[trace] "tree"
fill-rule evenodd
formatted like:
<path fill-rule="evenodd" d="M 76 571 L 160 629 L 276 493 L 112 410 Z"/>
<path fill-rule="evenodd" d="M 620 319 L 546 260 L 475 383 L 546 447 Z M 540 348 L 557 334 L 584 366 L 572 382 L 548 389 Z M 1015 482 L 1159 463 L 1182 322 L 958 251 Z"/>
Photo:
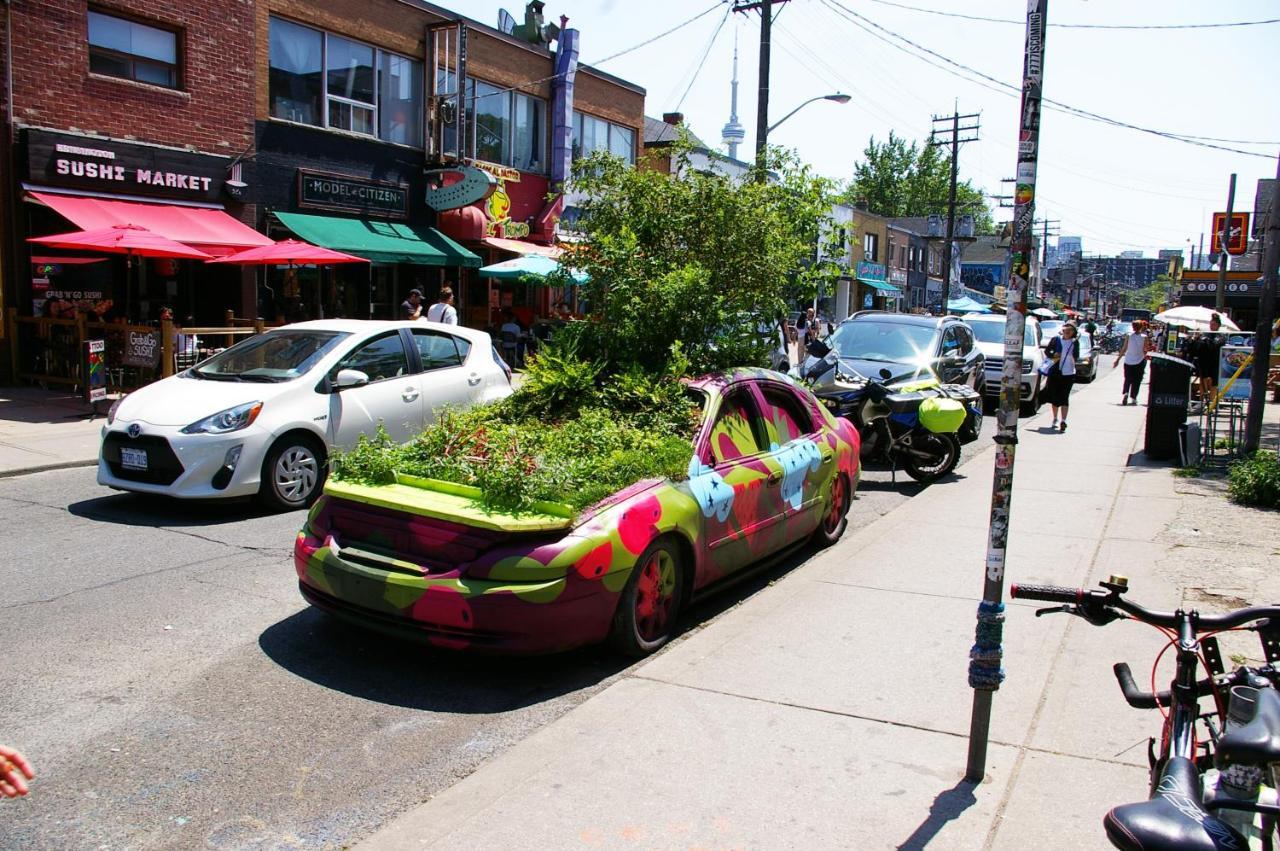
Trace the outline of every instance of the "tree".
<path fill-rule="evenodd" d="M 585 197 L 575 226 L 583 240 L 572 244 L 568 263 L 590 276 L 582 288 L 594 320 L 575 329 L 578 353 L 605 360 L 608 371 L 621 372 L 635 367 L 650 372 L 667 370 L 673 360 L 688 360 L 690 370 L 701 371 L 758 362 L 785 308 L 784 294 L 795 287 L 812 298 L 819 281 L 835 281 L 834 266 L 813 263 L 814 250 L 834 199 L 834 186 L 789 155 L 771 151 L 776 180 L 756 181 L 751 174 L 738 178 L 691 168 L 688 145 L 675 149 L 675 175 L 634 167 L 603 153 L 576 162 L 570 188 Z"/>
<path fill-rule="evenodd" d="M 907 142 L 891 131 L 887 142 L 878 143 L 873 136 L 863 154 L 864 159 L 855 165 L 853 178 L 846 188 L 845 198 L 848 203 L 865 206 L 873 212 L 887 217 L 922 216 L 945 212 L 949 194 L 950 160 L 942 147 Z M 978 234 L 994 233 L 994 227 L 991 212 L 981 191 L 966 180 L 957 183 L 957 211 L 973 214 Z"/>

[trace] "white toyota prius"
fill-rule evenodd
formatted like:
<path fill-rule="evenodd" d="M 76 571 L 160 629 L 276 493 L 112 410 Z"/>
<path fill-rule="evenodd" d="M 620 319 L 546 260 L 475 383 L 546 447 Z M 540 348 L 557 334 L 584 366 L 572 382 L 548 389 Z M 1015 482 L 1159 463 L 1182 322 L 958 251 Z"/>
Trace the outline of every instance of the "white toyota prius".
<path fill-rule="evenodd" d="M 459 326 L 417 321 L 321 320 L 290 325 L 258 334 L 180 373 L 132 392 L 113 405 L 102 433 L 97 482 L 112 488 L 186 498 L 257 497 L 272 507 L 285 510 L 308 506 L 318 495 L 326 477 L 328 454 L 332 447 L 350 448 L 361 434 L 372 435 L 381 423 L 395 441 L 405 442 L 433 420 L 437 410 L 446 405 L 463 406 L 497 400 L 512 393 L 510 370 L 494 349 L 489 334 Z"/>

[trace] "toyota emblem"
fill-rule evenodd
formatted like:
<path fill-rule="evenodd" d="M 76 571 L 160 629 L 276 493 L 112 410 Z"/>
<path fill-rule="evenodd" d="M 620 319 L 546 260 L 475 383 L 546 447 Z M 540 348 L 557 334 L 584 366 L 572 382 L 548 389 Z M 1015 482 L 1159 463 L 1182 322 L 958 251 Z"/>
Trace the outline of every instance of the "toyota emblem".
<path fill-rule="evenodd" d="M 141 432 L 141 426 L 137 423 L 132 423 L 127 428 L 127 433 L 130 438 L 138 438 Z"/>

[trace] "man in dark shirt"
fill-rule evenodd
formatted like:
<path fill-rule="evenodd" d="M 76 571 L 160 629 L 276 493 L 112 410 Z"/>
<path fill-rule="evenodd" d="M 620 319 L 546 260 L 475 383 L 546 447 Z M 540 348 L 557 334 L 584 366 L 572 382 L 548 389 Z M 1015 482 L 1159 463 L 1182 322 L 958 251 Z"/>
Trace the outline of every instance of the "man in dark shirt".
<path fill-rule="evenodd" d="M 407 320 L 416 320 L 421 318 L 421 310 L 422 294 L 420 290 L 415 288 L 410 291 L 407 299 L 401 304 L 401 318 Z"/>

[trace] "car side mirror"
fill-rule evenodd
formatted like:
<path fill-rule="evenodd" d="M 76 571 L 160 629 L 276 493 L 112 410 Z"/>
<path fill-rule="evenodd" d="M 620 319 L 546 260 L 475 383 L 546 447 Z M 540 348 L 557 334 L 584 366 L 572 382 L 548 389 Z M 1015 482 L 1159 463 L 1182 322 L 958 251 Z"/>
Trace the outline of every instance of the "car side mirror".
<path fill-rule="evenodd" d="M 831 350 L 829 346 L 822 341 L 816 338 L 811 338 L 806 345 L 806 352 L 810 355 L 817 358 L 824 358 Z"/>
<path fill-rule="evenodd" d="M 337 374 L 332 383 L 333 388 L 337 391 L 349 388 L 363 386 L 369 384 L 369 377 L 367 373 L 358 370 L 350 369 L 342 369 Z"/>

